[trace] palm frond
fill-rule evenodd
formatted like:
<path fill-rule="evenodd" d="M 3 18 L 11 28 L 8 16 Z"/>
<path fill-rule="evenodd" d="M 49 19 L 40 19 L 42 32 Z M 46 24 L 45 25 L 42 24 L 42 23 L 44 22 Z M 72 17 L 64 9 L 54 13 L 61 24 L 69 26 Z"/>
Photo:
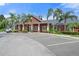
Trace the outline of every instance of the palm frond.
<path fill-rule="evenodd" d="M 49 16 L 52 15 L 53 11 L 53 9 L 52 8 L 48 9 L 47 18 L 48 21 Z"/>

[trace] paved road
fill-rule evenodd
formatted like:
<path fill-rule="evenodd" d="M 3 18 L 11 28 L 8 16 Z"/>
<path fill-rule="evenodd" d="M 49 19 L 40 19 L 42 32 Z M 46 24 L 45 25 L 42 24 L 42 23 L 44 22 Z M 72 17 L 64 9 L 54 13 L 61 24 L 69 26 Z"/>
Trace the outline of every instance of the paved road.
<path fill-rule="evenodd" d="M 56 36 L 51 34 L 45 33 L 9 33 L 11 34 L 4 35 L 4 36 L 0 38 L 0 55 L 34 55 L 32 56 L 37 55 L 43 56 L 50 55 L 50 56 L 52 55 L 56 56 L 54 55 L 59 56 L 79 56 L 79 40 L 74 38 L 73 39 L 71 38 L 60 36 Z"/>
<path fill-rule="evenodd" d="M 25 34 L 21 33 L 10 33 L 6 35 L 5 34 L 7 33 L 4 33 L 4 36 L 0 38 L 0 56 L 49 56 L 54 55 L 52 56 L 56 55 L 54 54 L 44 46 L 38 42 L 27 37 Z M 0 33 L 0 35 L 1 35 L 1 34 Z M 2 35 L 3 35 L 3 34 L 2 33 Z"/>

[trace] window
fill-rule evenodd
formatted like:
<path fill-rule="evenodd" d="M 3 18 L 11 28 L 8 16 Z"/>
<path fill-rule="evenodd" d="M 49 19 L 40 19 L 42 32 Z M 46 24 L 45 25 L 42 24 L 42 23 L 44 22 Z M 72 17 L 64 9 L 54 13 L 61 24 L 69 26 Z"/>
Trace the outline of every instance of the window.
<path fill-rule="evenodd" d="M 47 30 L 47 26 L 43 25 L 42 27 L 42 31 L 46 31 Z"/>
<path fill-rule="evenodd" d="M 33 31 L 38 31 L 38 26 L 33 26 Z"/>

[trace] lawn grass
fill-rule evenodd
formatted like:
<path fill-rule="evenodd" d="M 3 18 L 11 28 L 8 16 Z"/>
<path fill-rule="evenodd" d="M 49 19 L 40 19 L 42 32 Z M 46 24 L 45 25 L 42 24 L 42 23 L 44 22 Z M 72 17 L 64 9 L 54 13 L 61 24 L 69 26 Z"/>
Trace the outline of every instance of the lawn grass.
<path fill-rule="evenodd" d="M 66 32 L 55 31 L 51 30 L 49 33 L 62 35 L 68 35 L 74 37 L 79 37 L 79 32 L 75 32 L 65 31 Z"/>
<path fill-rule="evenodd" d="M 74 37 L 79 37 L 79 35 L 70 35 Z"/>
<path fill-rule="evenodd" d="M 0 32 L 3 32 L 4 30 L 5 29 L 0 29 Z"/>

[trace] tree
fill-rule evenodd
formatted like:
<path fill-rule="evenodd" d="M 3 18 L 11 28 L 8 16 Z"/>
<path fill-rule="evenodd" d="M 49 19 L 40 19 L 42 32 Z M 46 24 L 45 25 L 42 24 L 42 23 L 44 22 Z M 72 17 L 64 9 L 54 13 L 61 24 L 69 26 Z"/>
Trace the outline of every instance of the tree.
<path fill-rule="evenodd" d="M 5 15 L 0 15 L 0 29 L 2 29 L 6 28 L 6 27 L 8 23 L 8 22 L 4 16 Z"/>
<path fill-rule="evenodd" d="M 26 21 L 32 21 L 32 15 L 30 14 L 28 14 L 26 18 Z"/>
<path fill-rule="evenodd" d="M 72 11 L 68 11 L 68 12 L 63 13 L 61 16 L 59 21 L 62 22 L 60 21 L 64 20 L 64 28 L 66 31 L 66 26 L 67 20 L 71 19 L 72 20 L 76 19 L 77 21 L 77 16 L 73 14 L 73 12 Z"/>
<path fill-rule="evenodd" d="M 48 9 L 47 18 L 48 21 L 48 18 L 52 15 L 53 11 L 53 9 L 52 8 Z"/>
<path fill-rule="evenodd" d="M 52 14 L 53 16 L 53 20 L 57 20 L 60 21 L 60 17 L 62 14 L 62 10 L 58 8 L 53 10 L 51 7 L 50 9 L 48 9 L 47 19 L 48 21 L 48 19 Z M 56 30 L 54 28 L 56 27 L 53 25 L 53 30 Z"/>
<path fill-rule="evenodd" d="M 21 22 L 25 22 L 27 18 L 27 15 L 23 13 L 21 16 Z"/>
<path fill-rule="evenodd" d="M 61 16 L 63 12 L 61 9 L 58 8 L 54 10 L 53 13 L 53 17 L 54 19 L 59 21 Z"/>
<path fill-rule="evenodd" d="M 79 27 L 79 22 L 75 22 L 73 23 L 69 23 L 67 24 L 68 28 L 68 31 L 73 31 L 74 27 Z"/>
<path fill-rule="evenodd" d="M 59 20 L 59 18 L 62 14 L 62 10 L 58 8 L 53 10 L 51 7 L 50 9 L 48 9 L 47 19 L 47 21 L 49 17 L 53 14 L 53 19 L 58 20 Z"/>
<path fill-rule="evenodd" d="M 0 15 L 0 21 L 3 21 L 5 19 L 4 15 Z"/>
<path fill-rule="evenodd" d="M 14 29 L 16 24 L 17 18 L 16 14 L 12 13 L 8 13 L 10 14 L 9 20 L 10 18 L 10 25 L 12 29 Z"/>

